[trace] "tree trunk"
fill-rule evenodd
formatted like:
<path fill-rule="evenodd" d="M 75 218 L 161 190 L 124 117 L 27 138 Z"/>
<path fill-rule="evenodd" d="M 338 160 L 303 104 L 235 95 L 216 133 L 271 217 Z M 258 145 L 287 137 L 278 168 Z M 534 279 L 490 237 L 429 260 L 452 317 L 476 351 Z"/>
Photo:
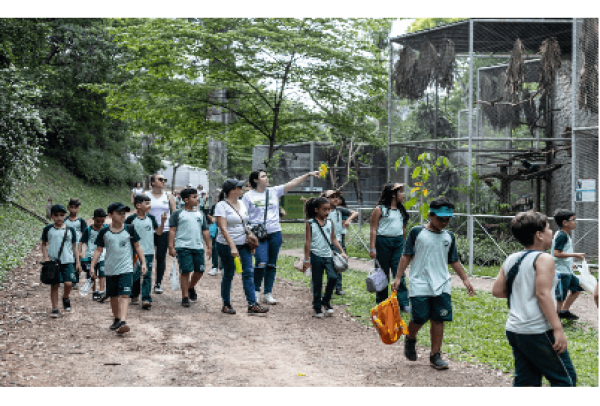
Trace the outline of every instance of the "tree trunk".
<path fill-rule="evenodd" d="M 354 167 L 356 172 L 356 176 L 354 180 L 353 181 L 357 197 L 357 205 L 360 207 L 364 206 L 363 205 L 363 197 L 361 188 L 360 183 L 361 176 L 360 169 L 360 165 L 358 161 L 356 154 L 353 158 Z"/>
<path fill-rule="evenodd" d="M 177 170 L 179 166 L 174 164 L 173 167 L 172 185 L 171 190 L 173 194 L 174 191 L 175 179 Z"/>

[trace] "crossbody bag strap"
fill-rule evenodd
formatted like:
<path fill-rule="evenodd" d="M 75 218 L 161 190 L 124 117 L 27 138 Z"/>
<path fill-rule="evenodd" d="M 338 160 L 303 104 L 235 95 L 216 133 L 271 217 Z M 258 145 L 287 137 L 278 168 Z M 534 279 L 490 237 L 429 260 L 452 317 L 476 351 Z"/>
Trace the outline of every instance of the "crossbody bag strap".
<path fill-rule="evenodd" d="M 514 281 L 520 269 L 521 264 L 525 257 L 536 250 L 528 250 L 525 254 L 520 257 L 516 263 L 512 266 L 507 275 L 506 285 L 507 301 L 507 305 L 510 310 L 510 298 L 511 298 Z"/>
<path fill-rule="evenodd" d="M 269 190 L 267 187 L 266 192 L 266 199 L 264 215 L 264 219 L 263 223 L 266 227 L 267 213 L 267 212 L 269 204 Z"/>
<path fill-rule="evenodd" d="M 227 200 L 224 200 L 238 215 L 240 218 L 242 222 L 242 226 L 243 224 L 245 234 L 247 234 L 247 232 L 246 228 L 245 223 L 242 216 L 241 215 L 238 211 L 238 210 L 233 207 Z"/>
<path fill-rule="evenodd" d="M 318 225 L 319 229 L 321 232 L 326 242 L 328 242 L 331 250 L 333 251 L 331 252 L 335 252 L 334 249 L 333 245 L 326 236 L 321 226 L 317 220 L 314 220 L 314 222 Z M 325 225 L 328 221 L 330 220 L 326 220 Z"/>
<path fill-rule="evenodd" d="M 59 250 L 57 261 L 60 265 L 60 258 L 62 254 L 63 249 L 65 244 L 67 235 L 69 231 L 69 227 L 67 226 L 65 226 L 65 234 L 62 241 L 61 246 Z"/>

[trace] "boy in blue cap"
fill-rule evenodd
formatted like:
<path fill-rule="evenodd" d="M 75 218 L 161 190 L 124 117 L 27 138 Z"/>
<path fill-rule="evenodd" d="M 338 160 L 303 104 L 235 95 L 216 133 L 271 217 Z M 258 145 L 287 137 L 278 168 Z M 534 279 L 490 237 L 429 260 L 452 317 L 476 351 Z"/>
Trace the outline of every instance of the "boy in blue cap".
<path fill-rule="evenodd" d="M 408 360 L 417 361 L 416 338 L 418 332 L 426 322 L 430 320 L 431 345 L 430 364 L 433 368 L 440 370 L 448 368 L 448 363 L 441 358 L 441 349 L 443 337 L 444 322 L 452 321 L 451 288 L 451 278 L 448 268 L 449 264 L 462 281 L 470 296 L 474 295 L 474 290 L 459 260 L 454 234 L 444 229 L 448 226 L 450 218 L 454 217 L 453 211 L 454 206 L 447 198 L 441 197 L 433 200 L 430 204 L 429 222 L 424 226 L 414 227 L 410 230 L 392 287 L 394 291 L 398 290 L 402 276 L 412 261 L 409 277 L 409 294 L 411 305 L 411 320 L 408 327 L 409 332 L 405 340 L 404 354 Z"/>
<path fill-rule="evenodd" d="M 109 226 L 104 223 L 107 215 L 103 208 L 97 208 L 94 212 L 92 225 L 84 229 L 79 245 L 79 251 L 83 254 L 82 266 L 86 271 L 88 278 L 91 277 L 90 268 L 93 255 L 96 249 L 96 239 L 100 231 Z M 95 274 L 98 278 L 98 282 L 94 279 L 93 292 L 92 299 L 98 301 L 103 302 L 107 298 L 104 293 L 105 285 L 104 258 L 105 254 L 104 249 L 95 268 Z"/>
<path fill-rule="evenodd" d="M 56 260 L 60 262 L 59 282 L 51 285 L 51 298 L 52 308 L 51 317 L 56 319 L 59 315 L 58 304 L 58 291 L 61 283 L 63 283 L 63 305 L 65 313 L 71 311 L 69 295 L 72 287 L 72 283 L 75 282 L 75 272 L 81 272 L 81 268 L 77 246 L 77 238 L 75 230 L 71 227 L 66 226 L 64 223 L 67 211 L 62 205 L 57 204 L 51 207 L 51 218 L 55 223 L 44 227 L 41 238 L 42 246 L 43 261 Z"/>
<path fill-rule="evenodd" d="M 121 334 L 131 331 L 126 322 L 129 302 L 133 280 L 133 263 L 134 251 L 138 255 L 141 265 L 141 272 L 143 276 L 146 272 L 146 263 L 143 251 L 139 243 L 140 238 L 133 226 L 125 227 L 124 223 L 126 214 L 131 209 L 120 202 L 115 202 L 108 206 L 108 213 L 112 220 L 112 224 L 100 231 L 96 239 L 96 249 L 91 264 L 90 274 L 94 278 L 94 271 L 100 257 L 105 248 L 106 297 L 110 297 L 112 312 L 115 318 L 114 322 L 109 328 Z"/>

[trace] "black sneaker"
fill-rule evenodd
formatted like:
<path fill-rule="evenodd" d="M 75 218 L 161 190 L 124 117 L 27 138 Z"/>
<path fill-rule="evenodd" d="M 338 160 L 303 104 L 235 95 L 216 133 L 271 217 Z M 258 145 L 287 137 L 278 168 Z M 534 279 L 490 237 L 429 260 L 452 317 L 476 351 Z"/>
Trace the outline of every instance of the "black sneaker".
<path fill-rule="evenodd" d="M 71 311 L 70 300 L 69 298 L 64 298 L 62 299 L 64 310 L 64 311 L 69 312 Z"/>
<path fill-rule="evenodd" d="M 155 284 L 154 288 L 154 292 L 157 294 L 162 294 L 163 292 L 162 287 L 161 289 L 161 285 L 162 284 L 158 283 L 156 284 Z"/>
<path fill-rule="evenodd" d="M 118 326 L 116 330 L 117 333 L 119 334 L 123 334 L 130 331 L 130 327 L 127 325 L 125 321 L 121 321 Z"/>
<path fill-rule="evenodd" d="M 105 292 L 102 292 L 101 294 L 100 292 L 97 300 L 99 303 L 104 303 L 108 297 Z"/>
<path fill-rule="evenodd" d="M 59 310 L 57 309 L 52 309 L 52 311 L 50 317 L 53 318 L 58 318 L 59 316 Z"/>
<path fill-rule="evenodd" d="M 407 359 L 411 361 L 416 361 L 417 359 L 416 344 L 417 340 L 415 339 L 409 339 L 407 336 L 404 341 L 404 354 Z"/>
<path fill-rule="evenodd" d="M 78 286 L 76 282 L 72 283 L 72 290 L 78 290 Z"/>
<path fill-rule="evenodd" d="M 194 287 L 187 290 L 189 291 L 188 292 L 189 298 L 192 302 L 196 302 L 198 297 Z"/>
<path fill-rule="evenodd" d="M 442 353 L 438 352 L 430 356 L 430 365 L 434 368 L 440 370 L 449 368 L 449 364 L 441 358 L 441 354 Z"/>
<path fill-rule="evenodd" d="M 222 308 L 222 313 L 231 314 L 236 314 L 236 311 L 229 305 L 224 305 Z"/>
<path fill-rule="evenodd" d="M 110 327 L 111 330 L 115 330 L 119 328 L 120 324 L 120 319 L 116 318 L 115 317 L 114 322 Z"/>
<path fill-rule="evenodd" d="M 100 296 L 98 292 L 96 291 L 95 290 L 92 294 L 92 298 L 95 302 L 96 301 L 98 300 Z"/>
<path fill-rule="evenodd" d="M 186 297 L 182 299 L 182 303 L 181 303 L 183 307 L 190 307 L 191 305 L 190 299 Z"/>
<path fill-rule="evenodd" d="M 568 310 L 566 311 L 562 311 L 558 313 L 559 317 L 559 318 L 569 320 L 578 320 L 579 318 L 578 316 L 572 313 Z"/>
<path fill-rule="evenodd" d="M 260 306 L 258 303 L 253 304 L 255 305 L 248 306 L 248 313 L 255 314 L 267 313 L 269 310 L 269 308 Z"/>
<path fill-rule="evenodd" d="M 337 295 L 341 295 L 341 296 L 345 295 L 345 292 L 340 288 L 336 288 L 335 293 Z"/>

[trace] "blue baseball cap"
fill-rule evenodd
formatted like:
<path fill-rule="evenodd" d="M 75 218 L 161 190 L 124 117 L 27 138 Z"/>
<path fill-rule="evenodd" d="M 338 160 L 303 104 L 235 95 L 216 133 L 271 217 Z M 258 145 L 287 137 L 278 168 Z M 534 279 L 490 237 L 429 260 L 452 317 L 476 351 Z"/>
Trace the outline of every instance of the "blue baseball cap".
<path fill-rule="evenodd" d="M 454 216 L 453 209 L 447 206 L 441 206 L 443 207 L 435 208 L 430 208 L 430 213 L 434 214 L 439 217 L 450 217 L 454 218 Z"/>

